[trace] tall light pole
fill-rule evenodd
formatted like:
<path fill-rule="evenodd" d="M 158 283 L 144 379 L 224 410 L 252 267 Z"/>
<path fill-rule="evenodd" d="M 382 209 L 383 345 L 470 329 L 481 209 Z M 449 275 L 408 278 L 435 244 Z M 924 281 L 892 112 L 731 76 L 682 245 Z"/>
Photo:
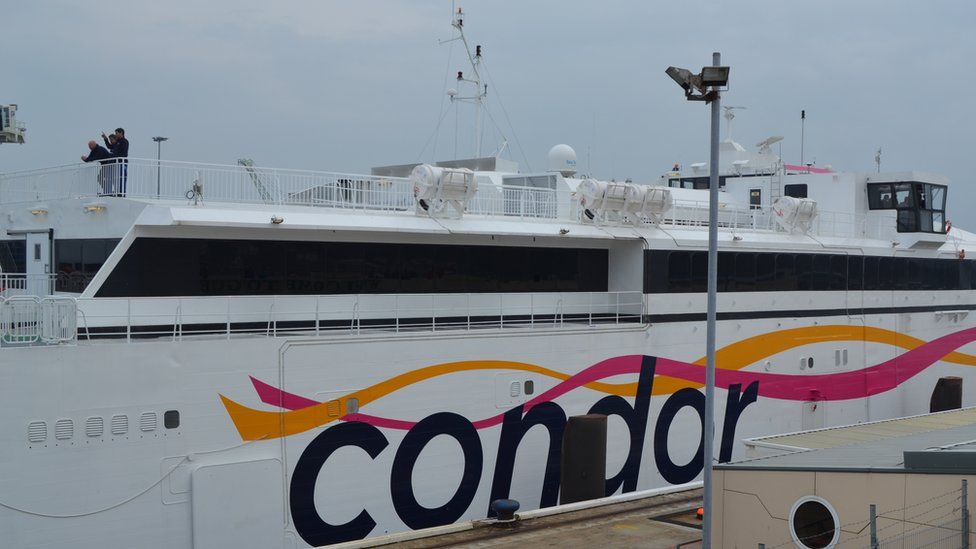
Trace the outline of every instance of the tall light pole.
<path fill-rule="evenodd" d="M 709 213 L 707 291 L 707 311 L 705 409 L 702 432 L 703 440 L 703 516 L 702 547 L 707 549 L 711 547 L 712 527 L 712 463 L 714 455 L 714 408 L 717 284 L 717 235 L 719 176 L 718 170 L 719 156 L 720 90 L 728 85 L 729 67 L 721 65 L 720 53 L 714 52 L 711 66 L 702 68 L 701 73 L 696 75 L 685 69 L 670 66 L 665 72 L 682 87 L 688 100 L 701 101 L 711 104 Z"/>
<path fill-rule="evenodd" d="M 168 140 L 168 137 L 156 136 L 151 139 L 157 144 L 157 190 L 156 199 L 160 198 L 161 192 L 161 143 Z"/>

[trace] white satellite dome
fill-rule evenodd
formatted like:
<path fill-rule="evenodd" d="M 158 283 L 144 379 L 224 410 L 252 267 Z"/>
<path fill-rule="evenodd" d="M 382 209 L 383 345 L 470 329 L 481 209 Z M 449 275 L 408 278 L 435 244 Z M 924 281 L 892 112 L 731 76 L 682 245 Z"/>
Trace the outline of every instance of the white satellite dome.
<path fill-rule="evenodd" d="M 559 144 L 552 147 L 548 153 L 548 172 L 557 172 L 565 177 L 569 177 L 573 175 L 577 172 L 577 156 L 573 148 L 565 144 Z"/>

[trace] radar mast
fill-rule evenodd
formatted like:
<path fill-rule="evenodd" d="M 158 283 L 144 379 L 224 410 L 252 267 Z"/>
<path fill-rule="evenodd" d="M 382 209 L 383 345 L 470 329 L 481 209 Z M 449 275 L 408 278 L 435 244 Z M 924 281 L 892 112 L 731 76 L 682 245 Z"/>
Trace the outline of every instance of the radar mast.
<path fill-rule="evenodd" d="M 458 88 L 464 83 L 474 87 L 474 95 L 461 95 L 457 89 L 450 89 L 447 93 L 452 103 L 457 102 L 473 103 L 475 107 L 475 158 L 480 157 L 482 150 L 482 120 L 484 103 L 487 96 L 487 84 L 483 84 L 480 69 L 482 58 L 482 45 L 476 45 L 473 54 L 464 32 L 464 13 L 462 8 L 458 7 L 453 15 L 452 25 L 457 32 L 457 36 L 451 39 L 440 41 L 444 44 L 460 40 L 463 44 L 471 69 L 470 76 L 465 76 L 463 71 L 457 71 Z"/>

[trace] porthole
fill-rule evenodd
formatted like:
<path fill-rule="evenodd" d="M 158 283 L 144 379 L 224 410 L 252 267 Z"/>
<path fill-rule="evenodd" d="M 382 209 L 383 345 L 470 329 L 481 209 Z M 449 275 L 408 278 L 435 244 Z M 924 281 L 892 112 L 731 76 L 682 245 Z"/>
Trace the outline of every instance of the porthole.
<path fill-rule="evenodd" d="M 169 410 L 164 413 L 164 427 L 167 429 L 171 429 L 178 428 L 180 424 L 180 414 L 178 410 Z"/>
<path fill-rule="evenodd" d="M 826 500 L 815 496 L 807 496 L 798 500 L 793 506 L 790 513 L 790 532 L 794 542 L 800 549 L 815 549 L 834 548 L 839 538 L 840 532 L 838 528 L 839 522 L 836 512 Z"/>
<path fill-rule="evenodd" d="M 523 385 L 524 389 L 524 393 L 527 395 L 532 395 L 534 392 L 534 381 L 532 380 L 526 380 Z"/>

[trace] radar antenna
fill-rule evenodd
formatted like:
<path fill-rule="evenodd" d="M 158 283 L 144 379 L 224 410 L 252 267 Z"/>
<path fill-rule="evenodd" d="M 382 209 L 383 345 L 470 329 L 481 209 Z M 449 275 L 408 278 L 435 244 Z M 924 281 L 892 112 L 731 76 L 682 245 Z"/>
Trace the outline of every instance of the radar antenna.
<path fill-rule="evenodd" d="M 724 111 L 724 115 L 723 115 L 727 122 L 727 134 L 726 141 L 732 141 L 732 122 L 735 117 L 734 110 L 746 110 L 746 107 L 736 106 L 723 106 Z"/>
<path fill-rule="evenodd" d="M 475 126 L 475 147 L 476 157 L 481 157 L 482 143 L 482 120 L 484 103 L 487 97 L 487 84 L 483 84 L 480 69 L 482 58 L 482 45 L 476 45 L 473 55 L 464 32 L 464 13 L 462 8 L 458 7 L 453 14 L 452 25 L 458 34 L 453 38 L 440 41 L 440 45 L 460 40 L 463 44 L 471 69 L 471 77 L 465 76 L 463 71 L 457 71 L 457 80 L 459 88 L 463 83 L 471 85 L 474 89 L 474 95 L 462 95 L 458 90 L 452 89 L 447 92 L 451 102 L 464 102 L 474 104 L 476 121 Z"/>
<path fill-rule="evenodd" d="M 879 147 L 876 152 L 875 159 L 874 158 L 877 169 L 877 172 L 880 173 L 881 162 L 882 156 L 882 149 L 883 148 Z"/>
<path fill-rule="evenodd" d="M 763 141 L 756 144 L 758 148 L 758 154 L 763 155 L 771 152 L 770 146 L 783 140 L 784 136 L 777 135 L 775 136 L 771 136 Z"/>

